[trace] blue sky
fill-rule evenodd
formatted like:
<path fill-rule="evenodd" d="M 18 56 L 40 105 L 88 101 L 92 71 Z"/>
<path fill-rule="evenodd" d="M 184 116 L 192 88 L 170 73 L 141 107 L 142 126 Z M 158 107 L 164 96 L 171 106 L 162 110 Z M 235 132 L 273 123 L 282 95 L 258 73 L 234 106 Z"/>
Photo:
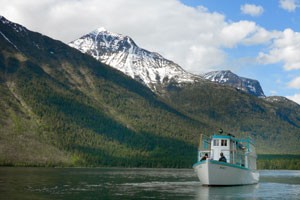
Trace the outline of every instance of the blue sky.
<path fill-rule="evenodd" d="M 67 43 L 76 39 L 100 27 L 104 27 L 110 31 L 130 36 L 140 47 L 156 52 L 177 63 L 187 71 L 198 74 L 216 70 L 229 70 L 241 76 L 258 80 L 267 96 L 275 95 L 287 97 L 300 104 L 300 0 L 251 0 L 247 1 L 237 0 L 151 0 L 147 1 L 135 0 L 47 0 L 40 1 L 32 0 L 21 1 L 17 0 L 0 0 L 0 14 L 12 21 L 23 25 L 29 29 L 36 31 Z"/>
<path fill-rule="evenodd" d="M 247 1 L 241 0 L 221 0 L 223 1 L 215 0 L 181 0 L 182 3 L 189 6 L 195 7 L 199 6 L 203 6 L 207 8 L 210 12 L 216 12 L 220 13 L 224 15 L 228 21 L 237 21 L 244 20 L 255 21 L 259 25 L 269 30 L 275 29 L 276 30 L 283 30 L 287 28 L 291 28 L 296 31 L 299 31 L 300 29 L 299 23 L 300 17 L 297 6 L 294 10 L 289 10 L 282 8 L 279 0 L 251 0 Z M 263 7 L 263 12 L 259 15 L 255 17 L 248 14 L 243 13 L 241 10 L 241 6 L 246 5 L 244 4 L 249 4 Z M 300 2 L 294 1 L 289 1 L 295 3 L 296 6 Z"/>
<path fill-rule="evenodd" d="M 243 20 L 255 22 L 259 26 L 270 31 L 274 30 L 279 31 L 290 29 L 295 32 L 300 32 L 300 24 L 299 1 L 290 1 L 268 0 L 263 1 L 259 0 L 241 1 L 243 0 L 225 0 L 221 1 L 217 0 L 181 0 L 183 4 L 193 7 L 203 7 L 207 8 L 209 12 L 217 12 L 225 16 L 227 22 L 237 22 Z M 264 64 L 254 61 L 253 58 L 257 57 L 258 52 L 263 51 L 267 51 L 268 46 L 264 45 L 245 46 L 239 45 L 233 48 L 224 49 L 229 57 L 228 63 L 230 68 L 236 73 L 242 76 L 248 77 L 259 80 L 267 96 L 276 95 L 287 96 L 300 104 L 300 98 L 293 95 L 300 93 L 299 84 L 294 87 L 289 86 L 290 82 L 300 76 L 300 72 L 299 68 L 292 70 L 287 70 L 283 67 L 284 63 L 283 61 L 272 63 L 268 63 Z M 242 9 L 245 4 L 251 5 L 259 11 L 256 12 L 246 11 Z M 298 48 L 300 48 L 299 41 L 294 41 L 298 43 Z M 249 60 L 245 59 L 249 56 Z"/>

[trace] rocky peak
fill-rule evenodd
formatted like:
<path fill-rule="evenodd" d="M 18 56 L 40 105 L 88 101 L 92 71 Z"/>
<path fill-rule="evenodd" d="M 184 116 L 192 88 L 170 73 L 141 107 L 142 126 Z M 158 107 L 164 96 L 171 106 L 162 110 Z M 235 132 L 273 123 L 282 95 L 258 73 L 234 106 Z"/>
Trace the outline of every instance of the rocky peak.
<path fill-rule="evenodd" d="M 231 86 L 255 96 L 260 97 L 265 97 L 264 93 L 261 87 L 259 82 L 257 80 L 241 77 L 233 73 L 229 70 L 224 70 L 220 71 L 216 71 L 208 72 L 202 76 L 206 79 L 217 83 Z"/>
<path fill-rule="evenodd" d="M 111 66 L 121 71 L 127 75 L 139 81 L 154 91 L 165 86 L 170 82 L 179 84 L 189 82 L 193 82 L 202 80 L 202 77 L 188 73 L 175 63 L 163 57 L 157 53 L 148 51 L 137 46 L 135 42 L 130 37 L 121 35 L 121 34 L 112 33 L 103 28 L 99 28 L 68 44 L 71 46 L 81 51 L 81 52 L 89 54 L 101 62 Z"/>

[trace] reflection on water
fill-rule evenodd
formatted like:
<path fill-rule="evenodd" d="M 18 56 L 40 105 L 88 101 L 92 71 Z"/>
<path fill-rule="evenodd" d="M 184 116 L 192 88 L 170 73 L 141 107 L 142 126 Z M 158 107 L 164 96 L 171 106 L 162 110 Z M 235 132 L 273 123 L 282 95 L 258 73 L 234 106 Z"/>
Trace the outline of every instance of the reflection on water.
<path fill-rule="evenodd" d="M 260 185 L 256 184 L 254 185 L 241 186 L 229 187 L 200 187 L 197 193 L 197 200 L 216 199 L 253 199 L 254 197 L 255 191 L 258 190 L 259 186 Z"/>
<path fill-rule="evenodd" d="M 279 199 L 300 199 L 300 171 L 260 171 L 260 180 L 259 184 L 254 185 L 230 187 L 211 187 L 201 186 L 193 170 L 187 169 L 183 170 L 169 169 L 145 169 L 99 168 L 60 169 L 48 168 L 0 168 L 0 196 L 6 199 L 68 199 L 153 199 L 190 199 L 194 200 L 211 199 Z"/>
<path fill-rule="evenodd" d="M 198 191 L 197 195 L 197 199 L 300 199 L 300 171 L 280 170 L 264 170 L 260 172 L 260 180 L 259 184 L 243 186 L 229 187 L 205 187 L 201 186 Z"/>

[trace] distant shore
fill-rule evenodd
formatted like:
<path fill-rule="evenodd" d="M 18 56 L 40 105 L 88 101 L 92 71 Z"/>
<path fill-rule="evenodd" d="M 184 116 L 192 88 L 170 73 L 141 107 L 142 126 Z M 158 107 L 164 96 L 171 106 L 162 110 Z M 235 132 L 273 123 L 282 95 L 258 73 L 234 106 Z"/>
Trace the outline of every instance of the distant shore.
<path fill-rule="evenodd" d="M 258 169 L 279 169 L 296 170 L 300 170 L 300 155 L 294 155 L 288 154 L 284 155 L 272 154 L 259 154 L 258 157 L 257 161 L 257 165 Z"/>
<path fill-rule="evenodd" d="M 300 155 L 286 154 L 287 155 L 279 154 L 260 154 L 258 155 L 257 164 L 257 168 L 260 170 L 265 170 L 263 169 L 270 170 L 300 170 Z M 29 161 L 26 163 L 20 162 L 16 163 L 8 162 L 2 162 L 4 161 L 0 162 L 0 167 L 30 167 L 59 168 L 71 168 L 73 167 L 78 168 L 82 168 L 113 167 L 135 168 L 151 168 L 151 167 L 145 166 L 117 166 L 85 165 L 75 165 L 67 163 L 36 163 L 34 164 Z M 169 168 L 165 166 L 160 166 L 162 167 L 153 167 L 154 168 Z M 188 167 L 184 167 L 181 169 L 188 169 Z"/>

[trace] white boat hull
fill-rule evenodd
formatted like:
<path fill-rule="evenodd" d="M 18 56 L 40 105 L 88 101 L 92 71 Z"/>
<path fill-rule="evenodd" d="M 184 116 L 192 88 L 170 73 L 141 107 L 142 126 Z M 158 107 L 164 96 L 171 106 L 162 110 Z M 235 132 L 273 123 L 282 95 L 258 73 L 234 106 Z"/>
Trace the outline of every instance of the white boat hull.
<path fill-rule="evenodd" d="M 193 166 L 202 185 L 213 186 L 222 186 L 241 185 L 254 184 L 258 183 L 259 179 L 259 174 L 257 170 L 251 170 L 246 168 L 231 164 L 217 161 L 213 160 L 208 160 L 204 161 L 201 161 L 197 163 Z"/>

